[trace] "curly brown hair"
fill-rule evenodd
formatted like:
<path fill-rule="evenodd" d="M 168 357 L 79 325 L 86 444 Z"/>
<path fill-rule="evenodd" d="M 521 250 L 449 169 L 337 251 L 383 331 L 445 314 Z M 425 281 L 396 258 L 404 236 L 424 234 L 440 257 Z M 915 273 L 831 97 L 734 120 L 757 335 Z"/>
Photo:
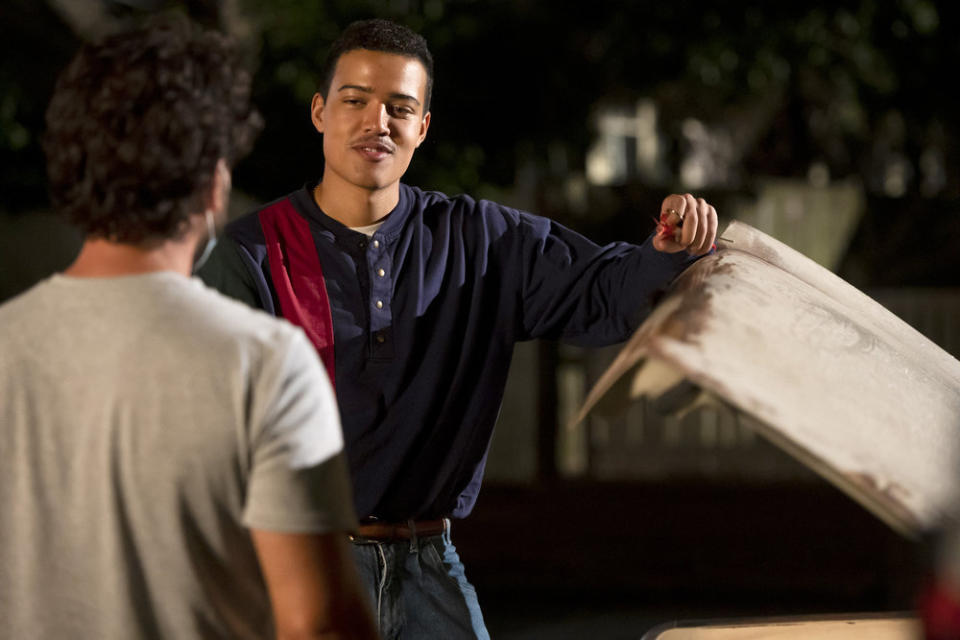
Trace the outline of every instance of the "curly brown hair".
<path fill-rule="evenodd" d="M 218 160 L 223 157 L 230 166 L 249 150 L 262 122 L 249 103 L 250 75 L 244 70 L 232 43 L 223 34 L 201 30 L 181 17 L 164 17 L 82 48 L 59 78 L 46 114 L 47 130 L 43 139 L 51 198 L 55 208 L 88 235 L 120 243 L 139 244 L 152 240 L 180 237 L 187 229 L 190 215 L 205 210 L 204 195 L 209 193 Z"/>

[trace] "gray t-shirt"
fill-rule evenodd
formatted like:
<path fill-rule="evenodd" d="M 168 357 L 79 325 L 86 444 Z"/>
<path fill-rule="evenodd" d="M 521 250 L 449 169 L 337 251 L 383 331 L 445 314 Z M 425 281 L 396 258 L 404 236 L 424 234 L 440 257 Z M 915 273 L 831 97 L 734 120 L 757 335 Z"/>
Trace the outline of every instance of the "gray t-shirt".
<path fill-rule="evenodd" d="M 198 282 L 169 271 L 112 278 L 74 278 L 56 275 L 0 307 L 0 638 L 264 638 L 272 632 L 269 601 L 247 527 L 284 532 L 347 531 L 356 525 L 342 449 L 342 435 L 333 391 L 313 349 L 299 329 L 228 299 Z"/>

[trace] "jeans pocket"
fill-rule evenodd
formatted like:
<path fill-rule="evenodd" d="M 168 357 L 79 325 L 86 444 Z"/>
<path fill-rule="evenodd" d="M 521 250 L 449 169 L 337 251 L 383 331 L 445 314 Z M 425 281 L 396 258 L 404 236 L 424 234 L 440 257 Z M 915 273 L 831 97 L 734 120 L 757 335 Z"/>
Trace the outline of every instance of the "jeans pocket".
<path fill-rule="evenodd" d="M 485 626 L 476 591 L 466 578 L 463 565 L 452 543 L 439 536 L 422 542 L 420 551 L 422 572 L 431 576 L 423 590 L 432 592 L 430 598 L 431 606 L 435 612 L 433 624 L 440 624 L 436 621 L 441 618 L 445 621 L 442 626 L 447 633 L 437 633 L 430 637 L 457 638 L 465 638 L 489 640 L 489 635 Z M 435 615 L 442 609 L 444 616 Z"/>
<path fill-rule="evenodd" d="M 460 592 L 475 595 L 475 589 L 466 579 L 464 567 L 455 548 L 451 543 L 447 543 L 440 537 L 425 541 L 421 549 L 421 554 L 424 554 L 424 562 L 430 567 L 431 571 L 443 575 L 450 584 Z"/>

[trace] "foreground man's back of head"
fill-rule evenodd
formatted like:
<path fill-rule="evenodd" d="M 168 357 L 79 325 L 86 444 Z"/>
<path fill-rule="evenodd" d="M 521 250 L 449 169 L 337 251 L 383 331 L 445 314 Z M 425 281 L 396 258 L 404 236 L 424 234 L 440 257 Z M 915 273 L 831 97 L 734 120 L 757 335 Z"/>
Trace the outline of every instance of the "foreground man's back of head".
<path fill-rule="evenodd" d="M 301 331 L 222 297 L 188 276 L 198 247 L 211 238 L 224 217 L 232 163 L 248 149 L 258 122 L 248 103 L 249 81 L 225 37 L 195 30 L 184 21 L 164 21 L 84 47 L 58 81 L 47 116 L 46 146 L 52 201 L 87 236 L 75 264 L 0 307 L 0 629 L 0 636 L 17 638 L 261 638 L 269 636 L 371 638 L 374 634 L 342 534 L 355 526 L 335 402 L 330 383 Z"/>

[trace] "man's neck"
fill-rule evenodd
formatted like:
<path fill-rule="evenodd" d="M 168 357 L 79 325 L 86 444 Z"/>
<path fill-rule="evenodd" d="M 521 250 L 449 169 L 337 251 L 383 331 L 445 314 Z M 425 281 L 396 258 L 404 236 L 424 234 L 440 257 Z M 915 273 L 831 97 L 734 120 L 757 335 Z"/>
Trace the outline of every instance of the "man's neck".
<path fill-rule="evenodd" d="M 351 228 L 368 226 L 379 222 L 395 208 L 399 200 L 399 182 L 382 189 L 367 189 L 344 183 L 326 172 L 324 178 L 313 191 L 314 200 L 326 215 Z"/>
<path fill-rule="evenodd" d="M 178 240 L 167 240 L 147 245 L 135 245 L 115 243 L 101 238 L 89 238 L 84 241 L 79 254 L 75 261 L 64 271 L 65 275 L 76 277 L 111 277 L 140 274 L 161 271 L 172 271 L 187 276 L 191 276 L 194 251 L 196 243 L 195 238 L 185 238 Z"/>

